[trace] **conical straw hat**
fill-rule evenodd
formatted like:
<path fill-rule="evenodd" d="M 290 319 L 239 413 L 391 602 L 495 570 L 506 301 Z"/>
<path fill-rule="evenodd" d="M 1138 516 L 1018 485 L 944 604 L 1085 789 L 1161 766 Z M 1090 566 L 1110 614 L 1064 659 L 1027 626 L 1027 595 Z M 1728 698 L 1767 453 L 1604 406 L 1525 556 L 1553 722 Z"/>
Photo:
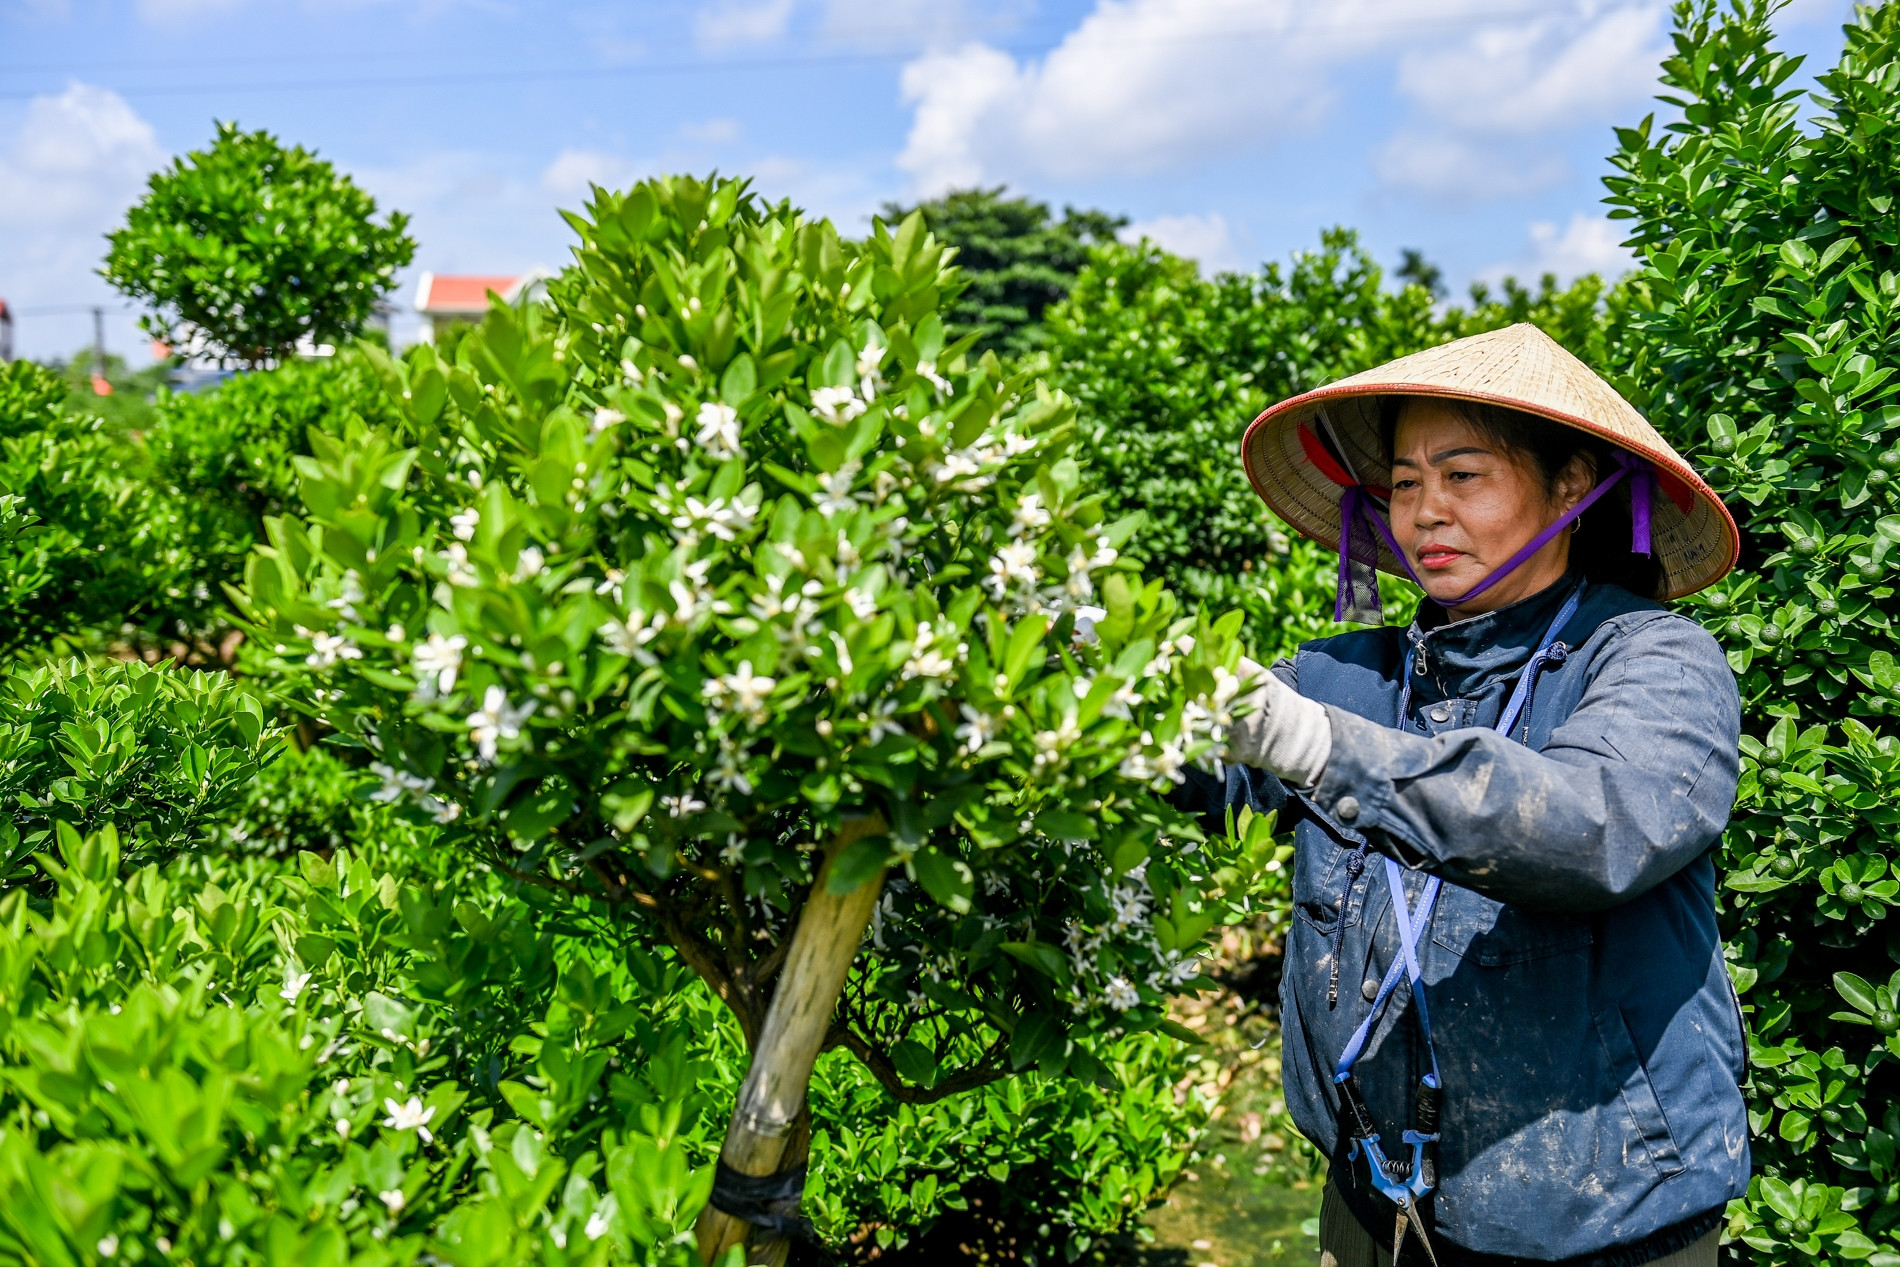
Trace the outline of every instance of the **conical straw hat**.
<path fill-rule="evenodd" d="M 1392 395 L 1437 396 L 1504 406 L 1579 428 L 1652 462 L 1661 492 L 1652 510 L 1652 547 L 1666 574 L 1664 598 L 1678 598 L 1712 585 L 1733 567 L 1741 549 L 1739 531 L 1720 499 L 1645 419 L 1604 380 L 1534 325 L 1523 323 L 1427 349 L 1276 404 L 1253 421 L 1242 440 L 1242 460 L 1254 488 L 1275 512 L 1305 536 L 1336 549 L 1340 540 L 1341 477 L 1376 489 L 1391 484 L 1379 436 L 1379 398 Z M 1398 559 L 1380 543 L 1378 568 L 1394 575 L 1408 575 Z M 1327 454 L 1328 441 L 1345 460 L 1345 472 Z"/>

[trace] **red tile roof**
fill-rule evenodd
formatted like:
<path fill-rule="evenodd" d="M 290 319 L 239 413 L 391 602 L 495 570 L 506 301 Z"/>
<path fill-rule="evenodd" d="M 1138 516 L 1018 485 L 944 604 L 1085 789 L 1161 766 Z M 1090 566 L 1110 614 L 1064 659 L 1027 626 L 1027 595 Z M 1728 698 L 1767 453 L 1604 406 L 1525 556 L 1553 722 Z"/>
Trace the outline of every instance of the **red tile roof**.
<path fill-rule="evenodd" d="M 416 306 L 418 310 L 427 313 L 479 315 L 487 311 L 488 305 L 487 294 L 492 291 L 506 299 L 511 294 L 519 278 L 513 275 L 448 275 L 425 273 L 420 280 Z"/>

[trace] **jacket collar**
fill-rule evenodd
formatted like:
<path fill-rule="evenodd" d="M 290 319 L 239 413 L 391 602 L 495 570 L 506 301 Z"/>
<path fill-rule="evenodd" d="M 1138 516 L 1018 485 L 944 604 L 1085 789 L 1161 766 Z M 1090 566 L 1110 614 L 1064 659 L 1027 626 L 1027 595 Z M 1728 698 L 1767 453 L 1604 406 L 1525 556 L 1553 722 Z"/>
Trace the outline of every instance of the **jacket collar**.
<path fill-rule="evenodd" d="M 1413 648 L 1415 665 L 1422 660 L 1425 671 L 1414 678 L 1414 687 L 1424 699 L 1474 696 L 1496 679 L 1516 673 L 1530 658 L 1566 598 L 1582 579 L 1573 571 L 1545 589 L 1506 607 L 1458 621 L 1448 621 L 1446 612 L 1428 599 L 1421 605 L 1418 616 L 1405 634 L 1407 645 Z"/>

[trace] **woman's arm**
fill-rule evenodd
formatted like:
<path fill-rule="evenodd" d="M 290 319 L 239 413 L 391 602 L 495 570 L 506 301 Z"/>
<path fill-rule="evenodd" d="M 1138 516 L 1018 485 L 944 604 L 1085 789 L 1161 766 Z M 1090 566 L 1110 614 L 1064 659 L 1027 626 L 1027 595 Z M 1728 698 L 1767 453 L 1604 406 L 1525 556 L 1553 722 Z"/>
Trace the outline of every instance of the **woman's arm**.
<path fill-rule="evenodd" d="M 1408 734 L 1329 707 L 1333 743 L 1313 800 L 1341 821 L 1364 832 L 1386 853 L 1503 902 L 1555 910 L 1587 911 L 1615 906 L 1657 885 L 1709 849 L 1726 826 L 1738 779 L 1739 698 L 1733 675 L 1714 639 L 1687 618 L 1667 617 L 1645 622 L 1603 651 L 1598 673 L 1575 710 L 1539 752 L 1488 729 L 1461 729 L 1430 737 Z"/>

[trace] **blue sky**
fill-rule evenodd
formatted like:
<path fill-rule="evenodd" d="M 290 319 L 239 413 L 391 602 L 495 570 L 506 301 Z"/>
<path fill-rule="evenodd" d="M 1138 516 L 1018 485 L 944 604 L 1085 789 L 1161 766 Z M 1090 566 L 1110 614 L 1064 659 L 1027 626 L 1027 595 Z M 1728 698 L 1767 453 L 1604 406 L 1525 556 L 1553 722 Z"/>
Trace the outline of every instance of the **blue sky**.
<path fill-rule="evenodd" d="M 590 181 L 617 185 L 654 171 L 719 167 L 861 232 L 882 202 L 980 182 L 1129 215 L 1148 234 L 1214 268 L 1251 266 L 1312 244 L 1328 224 L 1354 225 L 1388 265 L 1405 246 L 1423 249 L 1459 291 L 1474 278 L 1618 269 L 1623 257 L 1599 203 L 1612 123 L 1633 123 L 1649 110 L 1669 25 L 1665 0 L 819 0 L 731 0 L 553 4 L 490 0 L 0 0 L 0 294 L 17 310 L 16 351 L 36 358 L 67 354 L 91 337 L 87 303 L 112 304 L 107 343 L 136 362 L 145 356 L 133 317 L 94 274 L 108 232 L 157 166 L 211 138 L 214 119 L 232 119 L 314 148 L 412 220 L 420 251 L 399 295 L 398 338 L 409 334 L 416 272 L 505 272 L 565 262 L 570 235 L 555 209 L 582 202 Z M 1783 46 L 1820 68 L 1837 54 L 1850 0 L 1796 0 L 1780 17 Z"/>

